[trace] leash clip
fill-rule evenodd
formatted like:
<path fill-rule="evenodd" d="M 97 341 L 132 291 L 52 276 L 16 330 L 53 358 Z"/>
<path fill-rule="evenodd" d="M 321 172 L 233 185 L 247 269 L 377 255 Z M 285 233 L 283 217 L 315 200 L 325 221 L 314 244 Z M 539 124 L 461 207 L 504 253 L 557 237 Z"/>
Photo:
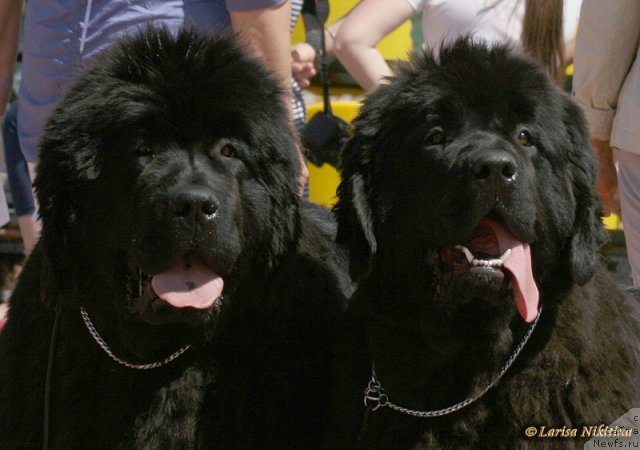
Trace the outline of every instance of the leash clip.
<path fill-rule="evenodd" d="M 375 411 L 381 407 L 385 407 L 388 402 L 388 398 L 381 385 L 376 378 L 372 377 L 367 386 L 364 393 L 364 406 L 371 411 Z"/>

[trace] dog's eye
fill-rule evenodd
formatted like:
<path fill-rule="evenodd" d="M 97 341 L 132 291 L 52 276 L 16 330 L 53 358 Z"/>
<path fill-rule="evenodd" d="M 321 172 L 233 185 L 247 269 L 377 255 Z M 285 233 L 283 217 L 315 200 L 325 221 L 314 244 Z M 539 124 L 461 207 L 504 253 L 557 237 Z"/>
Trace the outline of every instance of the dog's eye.
<path fill-rule="evenodd" d="M 226 144 L 221 148 L 220 153 L 223 156 L 228 158 L 232 158 L 236 156 L 236 150 L 232 145 L 228 144 Z"/>
<path fill-rule="evenodd" d="M 153 152 L 152 151 L 148 146 L 144 145 L 140 145 L 135 149 L 134 154 L 139 157 L 152 156 L 153 156 Z"/>
<path fill-rule="evenodd" d="M 427 137 L 427 143 L 430 145 L 440 145 L 444 144 L 445 140 L 445 136 L 443 130 L 439 128 L 436 128 L 431 131 Z"/>
<path fill-rule="evenodd" d="M 516 143 L 519 145 L 527 147 L 532 146 L 530 133 L 526 130 L 521 130 L 518 134 L 516 138 Z"/>

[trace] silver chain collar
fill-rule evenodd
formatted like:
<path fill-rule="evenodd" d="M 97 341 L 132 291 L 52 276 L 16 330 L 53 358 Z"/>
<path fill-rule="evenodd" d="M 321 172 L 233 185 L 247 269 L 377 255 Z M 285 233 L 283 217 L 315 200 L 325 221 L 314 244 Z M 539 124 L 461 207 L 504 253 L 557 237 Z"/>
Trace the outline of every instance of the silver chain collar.
<path fill-rule="evenodd" d="M 388 397 L 376 375 L 374 366 L 372 369 L 372 376 L 364 392 L 364 406 L 371 411 L 386 407 L 401 413 L 421 418 L 439 417 L 453 413 L 462 409 L 477 401 L 488 392 L 491 388 L 495 386 L 508 370 L 516 359 L 530 338 L 540 318 L 542 311 L 541 307 L 535 320 L 529 328 L 519 344 L 503 366 L 495 379 L 477 395 L 466 399 L 456 404 L 442 409 L 426 411 L 420 411 L 414 410 L 397 405 L 389 401 Z"/>
<path fill-rule="evenodd" d="M 84 307 L 80 307 L 80 312 L 86 327 L 93 338 L 96 342 L 109 357 L 116 362 L 128 368 L 141 370 L 154 369 L 165 365 L 173 361 L 187 351 L 191 346 L 191 344 L 186 345 L 164 359 L 164 360 L 147 364 L 132 364 L 125 361 L 116 356 L 99 334 Z"/>

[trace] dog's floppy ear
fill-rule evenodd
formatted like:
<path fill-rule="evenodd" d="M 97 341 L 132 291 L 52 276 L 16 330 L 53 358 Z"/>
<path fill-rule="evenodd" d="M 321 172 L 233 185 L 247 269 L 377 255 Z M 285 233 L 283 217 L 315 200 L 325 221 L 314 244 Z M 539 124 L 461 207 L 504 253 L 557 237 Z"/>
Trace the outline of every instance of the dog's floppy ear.
<path fill-rule="evenodd" d="M 361 278 L 368 270 L 372 256 L 376 253 L 377 245 L 375 236 L 371 202 L 370 173 L 371 168 L 367 146 L 363 137 L 357 133 L 347 143 L 342 152 L 342 158 L 340 166 L 342 180 L 338 188 L 338 201 L 334 209 L 338 222 L 337 242 L 349 249 L 350 273 L 354 280 Z"/>
<path fill-rule="evenodd" d="M 564 123 L 570 138 L 572 147 L 569 153 L 569 159 L 573 184 L 573 192 L 576 204 L 575 221 L 573 225 L 574 234 L 571 239 L 570 246 L 570 254 L 573 279 L 577 284 L 582 285 L 588 282 L 594 274 L 599 248 L 606 240 L 607 236 L 602 221 L 602 205 L 595 189 L 596 177 L 595 162 L 589 139 L 586 123 L 581 110 L 574 102 L 567 98 L 565 105 Z"/>
<path fill-rule="evenodd" d="M 40 145 L 40 158 L 37 168 L 37 175 L 34 183 L 39 203 L 39 213 L 43 223 L 42 234 L 40 240 L 49 275 L 48 280 L 74 280 L 71 271 L 80 269 L 71 266 L 71 261 L 76 261 L 83 256 L 77 240 L 80 234 L 79 223 L 82 219 L 83 212 L 79 205 L 89 183 L 97 177 L 100 171 L 100 162 L 97 156 L 97 143 L 88 139 L 89 134 L 76 124 L 84 124 L 86 120 L 78 119 L 66 110 L 58 109 L 51 117 Z M 62 291 L 66 291 L 74 287 L 66 285 L 56 287 Z"/>

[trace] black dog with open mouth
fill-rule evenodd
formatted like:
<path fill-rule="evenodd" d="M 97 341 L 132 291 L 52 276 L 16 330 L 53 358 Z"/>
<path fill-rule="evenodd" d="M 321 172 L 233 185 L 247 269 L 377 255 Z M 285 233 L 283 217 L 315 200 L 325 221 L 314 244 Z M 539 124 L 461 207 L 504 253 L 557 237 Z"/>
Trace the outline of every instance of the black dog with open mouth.
<path fill-rule="evenodd" d="M 627 297 L 597 260 L 597 250 L 604 237 L 594 185 L 594 165 L 585 124 L 578 107 L 562 93 L 536 64 L 503 48 L 462 40 L 442 50 L 439 62 L 424 54 L 415 55 L 387 85 L 383 85 L 367 98 L 355 123 L 355 134 L 343 152 L 342 176 L 337 207 L 338 241 L 349 247 L 352 273 L 360 284 L 349 305 L 338 349 L 335 392 L 325 448 L 365 448 L 486 449 L 549 448 L 554 442 L 524 436 L 527 425 L 579 427 L 585 424 L 608 424 L 640 403 L 640 313 L 637 303 Z M 562 448 L 582 447 L 584 439 L 562 440 Z"/>
<path fill-rule="evenodd" d="M 164 30 L 149 29 L 112 47 L 79 79 L 47 124 L 36 183 L 43 225 L 42 239 L 27 264 L 11 300 L 10 318 L 0 337 L 0 447 L 9 448 L 57 448 L 308 448 L 317 443 L 324 413 L 335 322 L 344 304 L 346 262 L 332 240 L 330 215 L 299 202 L 297 181 L 299 169 L 295 140 L 279 82 L 256 61 L 242 53 L 232 37 L 199 36 L 187 30 L 174 37 Z"/>

